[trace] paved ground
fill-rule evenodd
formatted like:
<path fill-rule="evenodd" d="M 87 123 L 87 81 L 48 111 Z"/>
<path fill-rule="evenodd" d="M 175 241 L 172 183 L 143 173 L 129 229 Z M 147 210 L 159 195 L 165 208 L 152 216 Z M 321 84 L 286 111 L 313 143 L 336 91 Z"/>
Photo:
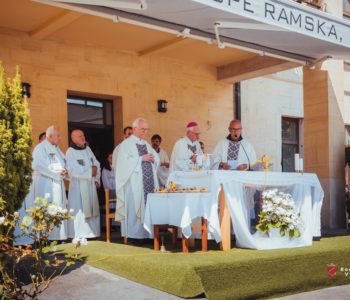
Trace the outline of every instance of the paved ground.
<path fill-rule="evenodd" d="M 79 299 L 83 300 L 102 299 L 135 300 L 170 300 L 183 299 L 169 294 L 134 282 L 118 276 L 87 265 L 82 266 L 61 277 L 57 278 L 52 284 L 49 289 L 44 292 L 39 298 L 45 300 Z M 335 287 L 278 298 L 275 299 L 292 300 L 326 300 L 330 299 L 335 300 L 341 300 L 350 299 L 350 285 Z M 196 298 L 196 300 L 202 300 L 206 298 Z"/>
<path fill-rule="evenodd" d="M 78 300 L 106 299 L 111 300 L 115 299 L 122 300 L 168 300 L 183 299 L 176 296 L 171 295 L 162 291 L 145 286 L 110 273 L 87 265 L 81 265 L 81 266 L 58 278 L 53 282 L 49 289 L 44 292 L 39 298 L 45 300 L 80 299 Z M 276 298 L 274 299 L 293 300 L 343 300 L 350 299 L 350 285 L 328 288 L 310 292 L 302 293 L 285 297 Z M 322 236 L 335 235 L 349 235 L 349 230 L 330 230 L 332 231 L 322 232 Z M 115 237 L 116 233 L 112 232 L 112 236 Z M 195 298 L 198 300 L 206 298 Z"/>
<path fill-rule="evenodd" d="M 345 285 L 343 286 L 333 287 L 319 290 L 310 292 L 302 293 L 285 297 L 277 298 L 275 299 L 292 300 L 329 300 L 327 299 L 336 300 L 345 300 L 350 299 L 350 285 Z"/>
<path fill-rule="evenodd" d="M 45 300 L 79 299 L 83 300 L 102 299 L 106 299 L 110 300 L 114 299 L 123 300 L 168 300 L 183 299 L 164 292 L 137 283 L 88 265 L 82 265 L 81 267 L 74 270 L 69 273 L 58 278 L 51 285 L 39 298 Z"/>

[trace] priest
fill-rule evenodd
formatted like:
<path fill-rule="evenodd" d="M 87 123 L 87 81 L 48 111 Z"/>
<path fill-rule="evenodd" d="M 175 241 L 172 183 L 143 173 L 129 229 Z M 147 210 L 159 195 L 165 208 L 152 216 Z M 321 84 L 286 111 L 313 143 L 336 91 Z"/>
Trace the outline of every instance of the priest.
<path fill-rule="evenodd" d="M 230 134 L 225 138 L 219 141 L 215 148 L 213 152 L 214 167 L 212 168 L 227 170 L 250 170 L 251 165 L 256 162 L 257 158 L 253 147 L 247 140 L 242 137 L 242 125 L 240 120 L 232 120 L 229 125 L 228 129 Z"/>
<path fill-rule="evenodd" d="M 137 239 L 144 239 L 150 236 L 143 226 L 145 207 L 148 193 L 153 192 L 155 188 L 158 188 L 157 170 L 159 165 L 159 157 L 150 144 L 145 141 L 146 134 L 149 129 L 148 122 L 142 118 L 138 118 L 132 123 L 133 131 L 133 135 L 123 141 L 120 145 L 118 151 L 116 167 L 116 191 L 117 195 L 116 220 L 121 222 L 121 230 L 122 236 Z"/>
<path fill-rule="evenodd" d="M 72 131 L 71 136 L 71 143 L 66 153 L 67 169 L 70 175 L 70 182 L 68 198 L 69 208 L 74 209 L 75 215 L 74 220 L 69 220 L 68 234 L 70 238 L 94 238 L 100 236 L 100 217 L 97 190 L 100 184 L 100 165 L 89 146 L 87 145 L 83 131 L 77 129 Z"/>
<path fill-rule="evenodd" d="M 36 146 L 33 151 L 33 160 L 32 164 L 33 172 L 33 182 L 26 200 L 27 201 L 32 202 L 28 199 L 34 199 L 38 197 L 47 197 L 48 202 L 52 202 L 63 209 L 67 209 L 67 201 L 64 180 L 68 174 L 67 172 L 64 154 L 59 148 L 59 144 L 61 140 L 60 134 L 57 128 L 53 126 L 47 127 L 45 139 Z M 49 237 L 52 240 L 67 240 L 67 221 L 63 221 L 60 227 L 55 227 Z M 27 209 L 34 206 L 33 203 L 26 203 Z"/>
<path fill-rule="evenodd" d="M 158 153 L 160 161 L 160 165 L 157 171 L 158 178 L 160 186 L 165 187 L 169 174 L 169 167 L 170 163 L 168 155 L 164 149 L 160 147 L 162 140 L 161 136 L 157 134 L 156 134 L 152 136 L 151 141 L 152 146 L 154 150 Z"/>
<path fill-rule="evenodd" d="M 187 171 L 194 167 L 197 161 L 198 155 L 203 155 L 199 141 L 198 141 L 200 133 L 200 128 L 197 122 L 189 122 L 186 127 L 186 136 L 181 138 L 176 142 L 171 155 L 170 166 L 170 172 L 175 171 Z"/>

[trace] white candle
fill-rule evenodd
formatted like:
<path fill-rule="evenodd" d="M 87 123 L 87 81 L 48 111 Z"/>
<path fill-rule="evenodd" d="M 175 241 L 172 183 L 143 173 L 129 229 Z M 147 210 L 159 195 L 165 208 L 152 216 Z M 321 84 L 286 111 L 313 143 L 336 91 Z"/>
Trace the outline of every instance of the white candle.
<path fill-rule="evenodd" d="M 299 158 L 299 169 L 302 173 L 303 171 L 303 158 Z"/>
<path fill-rule="evenodd" d="M 296 153 L 294 155 L 294 162 L 295 172 L 298 172 L 300 170 L 299 163 L 299 155 L 300 154 Z"/>
<path fill-rule="evenodd" d="M 202 166 L 203 164 L 203 155 L 197 155 L 196 162 L 198 166 Z"/>

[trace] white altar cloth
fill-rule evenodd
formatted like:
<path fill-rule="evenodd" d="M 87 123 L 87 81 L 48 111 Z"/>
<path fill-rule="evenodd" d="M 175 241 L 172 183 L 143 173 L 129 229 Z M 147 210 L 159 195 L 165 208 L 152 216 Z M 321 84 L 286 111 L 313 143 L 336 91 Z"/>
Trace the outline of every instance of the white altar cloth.
<path fill-rule="evenodd" d="M 221 183 L 223 186 L 227 204 L 229 209 L 238 247 L 257 249 L 266 249 L 287 248 L 308 246 L 312 245 L 312 236 L 321 236 L 320 227 L 321 229 L 320 219 L 322 203 L 324 195 L 320 182 L 315 174 L 305 173 L 256 172 L 232 171 L 212 170 L 214 171 L 180 172 L 175 172 L 170 175 L 168 180 L 186 187 L 196 186 L 197 187 L 208 187 L 211 192 L 212 201 L 217 201 Z M 300 214 L 303 224 L 301 231 L 302 235 L 300 238 L 278 237 L 271 237 L 265 236 L 258 232 L 252 234 L 250 230 L 250 220 L 252 213 L 252 202 L 250 190 L 257 190 L 261 191 L 268 188 L 275 188 L 291 194 L 295 202 L 296 212 Z"/>
<path fill-rule="evenodd" d="M 192 233 L 191 226 L 192 220 L 198 217 L 203 217 L 208 220 L 208 230 L 213 236 L 217 242 L 221 242 L 220 228 L 218 214 L 218 206 L 217 201 L 213 202 L 210 193 L 151 193 L 148 194 L 144 220 L 144 228 L 153 235 L 153 225 L 167 224 L 176 226 L 182 229 L 182 233 L 186 238 L 190 237 Z"/>

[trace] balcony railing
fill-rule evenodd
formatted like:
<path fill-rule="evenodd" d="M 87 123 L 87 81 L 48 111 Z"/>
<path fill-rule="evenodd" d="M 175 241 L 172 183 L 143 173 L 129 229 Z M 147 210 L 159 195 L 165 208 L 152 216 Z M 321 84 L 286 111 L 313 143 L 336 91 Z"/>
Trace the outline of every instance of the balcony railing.
<path fill-rule="evenodd" d="M 312 7 L 313 7 L 322 11 L 326 11 L 326 4 L 324 0 L 297 0 L 297 2 L 303 4 L 301 5 L 306 5 Z"/>

